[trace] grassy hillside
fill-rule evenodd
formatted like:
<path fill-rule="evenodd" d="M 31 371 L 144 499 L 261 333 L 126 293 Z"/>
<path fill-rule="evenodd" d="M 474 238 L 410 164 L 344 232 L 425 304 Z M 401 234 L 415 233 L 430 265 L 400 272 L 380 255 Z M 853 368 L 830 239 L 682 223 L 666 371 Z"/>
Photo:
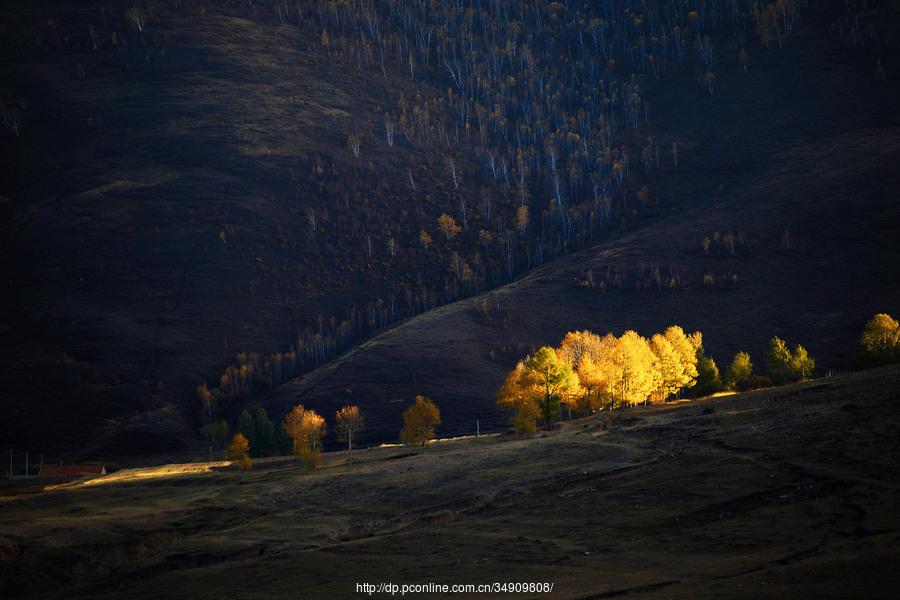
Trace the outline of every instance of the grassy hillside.
<path fill-rule="evenodd" d="M 157 598 L 177 592 L 177 597 L 351 597 L 357 582 L 424 583 L 553 582 L 553 598 L 590 598 L 626 595 L 636 598 L 887 597 L 896 586 L 899 514 L 896 366 L 832 379 L 696 402 L 620 411 L 613 422 L 603 417 L 572 423 L 560 431 L 526 440 L 492 437 L 434 443 L 424 454 L 397 447 L 358 452 L 355 465 L 344 464 L 342 454 L 327 455 L 325 467 L 310 475 L 295 466 L 200 474 L 170 469 L 159 478 L 95 480 L 93 484 L 4 499 L 0 519 L 0 589 L 5 597 Z"/>
<path fill-rule="evenodd" d="M 395 439 L 402 409 L 417 393 L 431 396 L 441 408 L 445 433 L 472 433 L 478 417 L 482 428 L 504 427 L 506 417 L 495 409 L 493 395 L 514 363 L 537 345 L 557 345 L 566 331 L 586 328 L 601 333 L 634 329 L 646 335 L 675 323 L 704 333 L 705 347 L 724 370 L 737 350 L 750 351 L 758 369 L 763 370 L 765 345 L 773 335 L 807 346 L 821 371 L 846 369 L 863 325 L 875 312 L 900 310 L 900 209 L 897 200 L 900 187 L 900 87 L 874 80 L 866 58 L 848 51 L 826 27 L 826 15 L 816 11 L 783 51 L 760 52 L 748 73 L 736 68 L 722 72 L 719 93 L 710 99 L 688 85 L 669 85 L 654 100 L 662 133 L 682 140 L 679 167 L 666 169 L 655 187 L 661 197 L 657 213 L 647 225 L 619 233 L 614 239 L 539 268 L 508 286 L 422 315 L 372 339 L 341 359 L 277 390 L 272 405 L 276 413 L 298 402 L 330 413 L 346 401 L 359 404 L 369 414 L 371 439 Z M 655 270 L 679 277 L 677 289 L 656 289 Z M 716 232 L 742 237 L 732 252 L 715 239 Z M 706 236 L 713 242 L 707 255 L 701 245 Z M 703 283 L 706 273 L 714 277 L 712 286 Z"/>

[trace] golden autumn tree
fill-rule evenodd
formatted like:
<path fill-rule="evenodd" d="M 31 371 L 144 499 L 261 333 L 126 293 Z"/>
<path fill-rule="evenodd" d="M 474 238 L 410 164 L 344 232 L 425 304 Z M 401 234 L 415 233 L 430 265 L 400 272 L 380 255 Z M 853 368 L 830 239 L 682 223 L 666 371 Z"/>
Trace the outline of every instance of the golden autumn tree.
<path fill-rule="evenodd" d="M 657 359 L 652 350 L 648 341 L 634 331 L 628 330 L 620 337 L 608 360 L 604 362 L 604 367 L 610 371 L 606 378 L 611 391 L 621 405 L 633 405 L 645 402 L 653 392 L 659 389 L 661 377 L 659 371 Z"/>
<path fill-rule="evenodd" d="M 678 392 L 684 385 L 686 376 L 685 371 L 685 365 L 681 355 L 667 338 L 660 334 L 654 334 L 650 341 L 651 348 L 656 358 L 659 371 L 659 386 L 652 396 L 654 401 L 663 401 L 670 396 Z"/>
<path fill-rule="evenodd" d="M 878 365 L 891 363 L 900 360 L 900 323 L 887 313 L 879 313 L 867 322 L 859 339 L 859 343 L 864 364 Z"/>
<path fill-rule="evenodd" d="M 286 415 L 283 424 L 284 431 L 292 440 L 294 453 L 301 461 L 307 469 L 313 470 L 318 466 L 320 459 L 322 440 L 326 432 L 325 420 L 313 410 L 305 409 L 303 405 L 297 405 Z"/>
<path fill-rule="evenodd" d="M 696 383 L 698 374 L 697 367 L 697 354 L 702 345 L 702 335 L 698 330 L 688 335 L 677 325 L 672 325 L 666 329 L 663 335 L 680 357 L 680 361 L 683 371 L 678 382 L 678 390 L 693 387 Z"/>
<path fill-rule="evenodd" d="M 240 470 L 249 470 L 252 466 L 252 460 L 250 457 L 250 447 L 247 439 L 242 433 L 236 433 L 226 448 L 226 455 L 227 459 L 235 462 Z"/>
<path fill-rule="evenodd" d="M 335 428 L 338 441 L 346 442 L 348 451 L 348 463 L 352 458 L 353 440 L 355 435 L 364 429 L 365 425 L 364 417 L 358 406 L 345 406 L 336 412 L 335 419 Z"/>
<path fill-rule="evenodd" d="M 510 424 L 517 434 L 526 436 L 534 433 L 537 429 L 536 422 L 540 412 L 536 400 L 538 396 L 536 390 L 532 389 L 533 383 L 525 377 L 523 361 L 519 361 L 514 370 L 509 373 L 497 394 L 497 402 L 500 407 L 513 409 L 514 413 L 510 420 Z"/>
<path fill-rule="evenodd" d="M 436 428 L 441 422 L 440 412 L 436 405 L 428 398 L 417 394 L 414 404 L 410 405 L 403 413 L 404 426 L 401 432 L 401 439 L 404 443 L 412 445 L 421 445 L 423 451 L 428 441 L 434 437 Z"/>
<path fill-rule="evenodd" d="M 608 403 L 608 394 L 603 393 L 606 373 L 602 367 L 602 362 L 607 359 L 610 352 L 616 345 L 616 338 L 611 333 L 601 337 L 589 331 L 570 331 L 562 340 L 559 350 L 560 357 L 572 367 L 578 377 L 581 392 L 573 406 L 576 412 L 586 413 L 598 410 Z"/>

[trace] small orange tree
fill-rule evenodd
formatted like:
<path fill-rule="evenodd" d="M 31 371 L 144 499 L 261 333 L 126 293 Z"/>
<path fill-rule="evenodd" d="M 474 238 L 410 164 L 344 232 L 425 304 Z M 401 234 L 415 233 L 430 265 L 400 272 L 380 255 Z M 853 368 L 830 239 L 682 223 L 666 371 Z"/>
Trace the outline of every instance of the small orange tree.
<path fill-rule="evenodd" d="M 403 413 L 404 425 L 401 435 L 402 442 L 412 445 L 421 445 L 423 450 L 430 439 L 434 437 L 435 427 L 441 423 L 440 412 L 434 403 L 425 396 L 417 395 L 414 404 L 408 407 Z"/>
<path fill-rule="evenodd" d="M 338 441 L 347 441 L 348 461 L 352 460 L 353 439 L 355 435 L 364 429 L 365 425 L 363 416 L 358 406 L 345 406 L 336 412 L 335 421 L 335 425 Z"/>
<path fill-rule="evenodd" d="M 250 451 L 249 443 L 246 437 L 241 433 L 237 433 L 233 437 L 226 449 L 226 457 L 230 460 L 235 462 L 240 470 L 249 470 L 252 466 L 252 460 L 249 455 Z"/>
<path fill-rule="evenodd" d="M 320 462 L 321 442 L 326 432 L 325 419 L 310 409 L 306 409 L 301 405 L 296 405 L 285 417 L 283 425 L 284 430 L 293 441 L 293 452 L 301 461 L 308 470 L 314 470 Z"/>
<path fill-rule="evenodd" d="M 438 228 L 448 241 L 452 239 L 462 231 L 462 227 L 458 226 L 454 218 L 446 213 L 442 213 L 438 218 Z"/>

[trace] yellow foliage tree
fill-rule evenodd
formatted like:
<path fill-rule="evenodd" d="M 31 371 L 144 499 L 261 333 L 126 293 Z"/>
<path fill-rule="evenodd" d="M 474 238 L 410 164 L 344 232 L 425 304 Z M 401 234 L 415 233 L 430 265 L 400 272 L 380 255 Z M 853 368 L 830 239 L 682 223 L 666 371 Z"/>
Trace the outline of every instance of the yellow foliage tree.
<path fill-rule="evenodd" d="M 529 389 L 534 385 L 525 377 L 523 361 L 519 361 L 513 371 L 509 373 L 497 394 L 497 402 L 500 407 L 513 409 L 514 413 L 510 420 L 510 424 L 518 434 L 526 436 L 536 431 L 536 421 L 539 415 L 539 410 L 536 400 L 538 394 L 535 389 Z"/>
<path fill-rule="evenodd" d="M 404 425 L 401 435 L 402 442 L 412 445 L 421 445 L 423 451 L 428 441 L 434 437 L 436 426 L 441 423 L 440 411 L 430 399 L 421 395 L 417 395 L 414 404 L 408 407 L 403 413 Z"/>
<path fill-rule="evenodd" d="M 630 329 L 620 337 L 608 360 L 604 361 L 604 366 L 608 373 L 606 379 L 610 394 L 616 398 L 619 404 L 634 405 L 645 402 L 653 392 L 659 389 L 661 378 L 656 357 L 652 351 L 648 340 Z"/>
<path fill-rule="evenodd" d="M 611 334 L 601 337 L 589 331 L 576 331 L 567 333 L 561 343 L 559 350 L 560 357 L 568 363 L 574 370 L 579 379 L 581 395 L 577 397 L 574 407 L 577 412 L 586 413 L 598 410 L 608 403 L 608 394 L 604 394 L 604 385 L 607 374 L 602 368 L 602 363 L 617 343 L 616 337 Z"/>
<path fill-rule="evenodd" d="M 284 430 L 292 440 L 294 453 L 301 461 L 307 469 L 314 470 L 320 462 L 321 446 L 322 439 L 326 433 L 325 420 L 313 410 L 305 408 L 301 405 L 296 405 L 285 417 L 283 425 Z"/>
<path fill-rule="evenodd" d="M 860 338 L 859 342 L 863 355 L 864 362 L 871 364 L 884 364 L 900 360 L 900 323 L 887 313 L 879 313 L 874 316 L 865 326 Z"/>
<path fill-rule="evenodd" d="M 679 325 L 672 325 L 665 330 L 664 335 L 680 357 L 680 361 L 684 371 L 678 383 L 678 390 L 693 387 L 696 383 L 698 374 L 697 367 L 697 354 L 702 345 L 702 335 L 698 330 L 688 336 Z"/>
<path fill-rule="evenodd" d="M 680 354 L 666 337 L 660 334 L 655 334 L 651 339 L 651 349 L 656 357 L 660 376 L 660 385 L 653 395 L 654 401 L 663 401 L 680 390 L 684 383 L 685 377 L 685 366 Z"/>

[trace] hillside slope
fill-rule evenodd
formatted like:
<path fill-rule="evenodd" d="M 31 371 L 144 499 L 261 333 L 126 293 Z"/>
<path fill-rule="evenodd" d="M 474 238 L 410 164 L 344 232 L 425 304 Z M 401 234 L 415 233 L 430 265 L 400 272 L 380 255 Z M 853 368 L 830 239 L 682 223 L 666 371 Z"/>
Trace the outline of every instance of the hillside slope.
<path fill-rule="evenodd" d="M 486 584 L 497 582 L 553 582 L 552 598 L 810 598 L 890 598 L 899 583 L 896 562 L 900 539 L 897 366 L 770 390 L 676 405 L 627 409 L 607 428 L 600 418 L 581 421 L 558 432 L 528 440 L 486 438 L 434 443 L 424 454 L 397 447 L 358 452 L 356 463 L 347 466 L 342 453 L 326 457 L 326 467 L 310 475 L 298 467 L 194 474 L 78 487 L 4 500 L 0 518 L 0 592 L 7 598 L 238 598 L 355 597 L 358 582 Z M 507 597 L 535 597 L 531 594 L 502 594 Z"/>
<path fill-rule="evenodd" d="M 223 1 L 115 2 L 9 2 L 0 9 L 0 124 L 0 237 L 3 241 L 0 354 L 8 384 L 0 393 L 0 438 L 12 448 L 103 457 L 182 450 L 196 445 L 201 419 L 232 421 L 242 407 L 265 401 L 276 417 L 298 400 L 327 413 L 344 401 L 359 402 L 370 414 L 369 440 L 395 438 L 400 405 L 419 392 L 429 393 L 445 408 L 446 431 L 470 431 L 477 416 L 490 428 L 501 423 L 490 399 L 502 372 L 534 344 L 555 341 L 569 327 L 646 329 L 676 321 L 707 330 L 708 346 L 719 358 L 739 345 L 758 353 L 767 320 L 790 340 L 807 344 L 825 367 L 841 366 L 862 319 L 876 310 L 895 310 L 897 85 L 895 28 L 883 3 L 826 2 L 805 12 L 790 3 L 794 30 L 779 48 L 759 45 L 748 13 L 659 9 L 669 0 L 646 2 L 647 20 L 635 17 L 630 2 L 584 3 L 468 3 Z M 271 388 L 321 363 L 391 322 L 498 284 L 562 252 L 610 238 L 607 244 L 547 267 L 481 304 L 495 307 L 471 315 L 465 303 L 403 326 L 339 363 L 268 398 Z M 627 288 L 651 286 L 657 271 L 690 290 L 659 293 L 601 292 L 571 285 L 619 277 Z M 734 258 L 719 241 L 707 259 L 699 242 L 717 231 L 739 238 Z M 215 410 L 202 411 L 196 387 L 204 382 L 224 390 Z M 445 213 L 459 224 L 441 231 L 436 220 Z M 238 360 L 244 364 L 239 378 L 221 377 Z M 750 72 L 738 64 L 746 36 Z M 714 291 L 701 292 L 704 275 L 715 278 Z"/>
<path fill-rule="evenodd" d="M 394 111 L 399 97 L 443 95 L 426 77 L 410 81 L 391 60 L 385 73 L 363 70 L 324 51 L 312 18 L 298 25 L 277 19 L 274 2 L 149 3 L 142 32 L 127 17 L 132 1 L 94 3 L 16 2 L 0 8 L 1 105 L 24 115 L 21 134 L 0 134 L 0 233 L 4 242 L 0 357 L 11 385 L 3 390 L 0 438 L 29 449 L 84 448 L 101 440 L 113 452 L 167 450 L 193 441 L 200 407 L 194 390 L 203 380 L 214 386 L 237 353 L 285 351 L 307 330 L 318 332 L 375 303 L 430 291 L 445 280 L 451 247 L 428 253 L 418 250 L 419 228 L 434 229 L 437 216 L 497 195 L 468 154 L 460 151 L 456 165 L 468 175 L 451 197 L 450 179 L 439 159 L 399 135 L 391 147 L 378 127 L 384 111 Z M 359 158 L 348 144 L 353 135 L 361 137 Z M 399 246 L 393 254 L 386 246 L 391 239 Z M 496 210 L 501 211 L 506 199 L 497 197 Z"/>
<path fill-rule="evenodd" d="M 385 332 L 340 359 L 277 390 L 272 405 L 277 413 L 299 402 L 328 414 L 347 401 L 359 404 L 370 415 L 369 439 L 396 439 L 402 409 L 417 393 L 431 396 L 442 410 L 444 434 L 474 432 L 477 417 L 483 429 L 503 427 L 505 417 L 495 408 L 493 395 L 514 363 L 536 345 L 558 343 L 566 331 L 586 328 L 602 333 L 634 329 L 646 336 L 673 323 L 704 332 L 705 346 L 723 369 L 737 350 L 748 350 L 761 370 L 765 343 L 774 335 L 807 346 L 821 371 L 847 368 L 861 327 L 875 312 L 900 312 L 900 109 L 900 85 L 873 80 L 867 58 L 848 52 L 829 30 L 826 15 L 812 11 L 808 21 L 784 49 L 760 53 L 748 74 L 735 67 L 722 73 L 719 94 L 709 99 L 689 85 L 666 85 L 664 96 L 653 98 L 662 135 L 681 135 L 679 167 L 667 169 L 656 186 L 661 205 L 651 224 L 623 232 L 617 238 L 539 268 L 510 285 L 423 315 Z M 591 269 L 596 285 L 610 268 L 631 277 L 621 288 L 600 289 L 580 286 Z M 705 255 L 700 241 L 717 233 L 744 234 L 734 253 L 714 247 Z M 635 283 L 651 283 L 654 269 L 677 274 L 681 282 L 677 290 L 634 289 Z M 715 278 L 711 289 L 702 282 L 707 272 Z M 666 107 L 694 107 L 669 114 Z"/>

